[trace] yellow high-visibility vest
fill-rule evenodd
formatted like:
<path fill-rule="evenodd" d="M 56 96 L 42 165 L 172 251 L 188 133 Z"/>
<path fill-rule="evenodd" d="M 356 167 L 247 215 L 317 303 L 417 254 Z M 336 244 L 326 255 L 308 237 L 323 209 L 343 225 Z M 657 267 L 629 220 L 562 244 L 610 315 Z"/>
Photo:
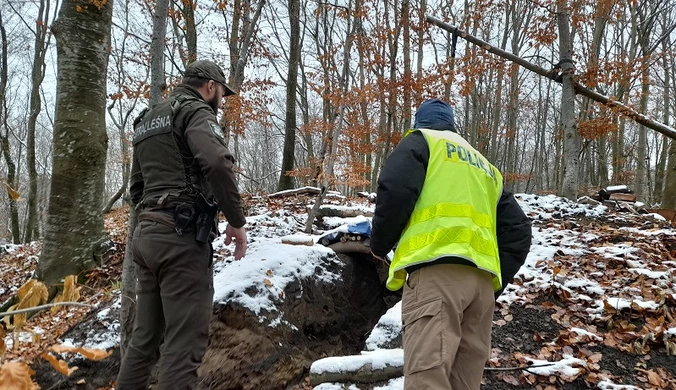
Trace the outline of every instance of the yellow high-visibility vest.
<path fill-rule="evenodd" d="M 492 274 L 495 292 L 502 287 L 496 228 L 497 204 L 502 193 L 502 175 L 491 163 L 456 132 L 415 129 L 405 135 L 418 131 L 423 134 L 429 146 L 430 155 L 424 185 L 408 223 L 401 237 L 389 269 L 387 288 L 394 291 L 402 288 L 407 276 L 406 267 L 427 263 L 449 256 L 461 258 Z"/>

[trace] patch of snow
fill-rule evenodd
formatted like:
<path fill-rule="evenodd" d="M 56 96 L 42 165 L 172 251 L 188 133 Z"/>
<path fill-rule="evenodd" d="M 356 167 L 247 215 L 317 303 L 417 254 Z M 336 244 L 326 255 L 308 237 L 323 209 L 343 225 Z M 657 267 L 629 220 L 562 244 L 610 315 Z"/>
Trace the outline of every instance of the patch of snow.
<path fill-rule="evenodd" d="M 608 380 L 603 380 L 603 381 L 598 382 L 597 387 L 602 390 L 643 390 L 642 388 L 631 385 L 619 385 L 612 382 Z"/>
<path fill-rule="evenodd" d="M 664 221 L 668 221 L 662 215 L 655 213 L 650 213 L 646 215 L 649 216 L 650 216 L 656 219 L 657 220 Z"/>
<path fill-rule="evenodd" d="M 95 329 L 90 329 L 83 340 L 76 343 L 73 339 L 69 338 L 63 339 L 60 343 L 67 346 L 72 346 L 106 350 L 113 348 L 119 345 L 119 335 L 120 329 L 119 316 L 117 312 L 111 313 L 111 309 L 119 309 L 121 306 L 121 294 L 118 289 L 115 293 L 117 297 L 110 306 L 99 311 L 96 316 L 98 321 L 103 327 L 102 330 L 99 326 Z"/>
<path fill-rule="evenodd" d="M 607 303 L 617 310 L 619 310 L 631 308 L 632 303 L 636 304 L 640 307 L 644 309 L 655 310 L 659 308 L 659 304 L 653 301 L 645 301 L 638 299 L 629 300 L 624 298 L 614 298 L 606 298 Z M 596 301 L 596 308 L 594 312 L 604 312 L 604 300 Z"/>
<path fill-rule="evenodd" d="M 342 263 L 337 258 L 332 250 L 322 246 L 297 246 L 281 244 L 278 239 L 260 239 L 249 246 L 246 256 L 239 261 L 232 262 L 220 267 L 214 278 L 214 301 L 224 303 L 235 302 L 250 310 L 258 316 L 262 311 L 273 312 L 277 311 L 275 302 L 287 298 L 291 299 L 295 297 L 284 297 L 283 292 L 287 285 L 294 280 L 312 277 L 319 281 L 330 282 L 336 281 L 339 275 L 328 270 L 329 266 L 342 268 Z"/>
<path fill-rule="evenodd" d="M 373 388 L 373 390 L 403 390 L 404 388 L 404 377 L 398 377 L 400 378 L 396 378 L 389 380 L 387 384 L 383 386 L 378 386 Z"/>
<path fill-rule="evenodd" d="M 540 375 L 545 376 L 556 375 L 575 376 L 580 372 L 580 368 L 571 367 L 574 365 L 586 366 L 586 362 L 583 360 L 575 358 L 569 355 L 563 354 L 563 360 L 555 362 L 551 362 L 544 360 L 540 360 L 528 358 L 532 365 L 537 365 L 552 364 L 551 366 L 543 367 L 538 367 L 528 368 L 528 371 Z"/>
<path fill-rule="evenodd" d="M 670 274 L 670 272 L 664 271 L 653 271 L 643 268 L 629 268 L 629 271 L 642 275 L 644 275 L 652 279 L 660 279 L 666 277 Z"/>
<path fill-rule="evenodd" d="M 309 186 L 306 186 L 295 189 L 285 190 L 277 192 L 267 195 L 269 197 L 280 196 L 297 191 L 302 190 L 316 191 L 317 193 L 321 192 L 321 189 L 316 187 Z"/>
<path fill-rule="evenodd" d="M 635 258 L 637 257 L 633 254 L 639 251 L 639 249 L 630 246 L 626 244 L 620 244 L 622 243 L 609 246 L 594 247 L 590 249 L 600 255 L 605 255 L 606 257 L 622 259 L 625 258 Z"/>
<path fill-rule="evenodd" d="M 4 244 L 3 246 L 6 252 L 8 253 L 12 253 L 19 249 L 23 246 L 22 244 L 16 245 L 18 244 Z"/>
<path fill-rule="evenodd" d="M 515 196 L 523 211 L 528 215 L 539 220 L 556 219 L 571 215 L 577 215 L 593 217 L 605 214 L 608 208 L 602 205 L 589 205 L 581 204 L 553 195 L 548 195 L 544 196 L 529 194 L 516 194 Z"/>
<path fill-rule="evenodd" d="M 401 300 L 391 308 L 381 317 L 373 330 L 370 334 L 366 341 L 365 347 L 367 351 L 373 351 L 382 348 L 387 343 L 392 341 L 402 333 Z"/>
<path fill-rule="evenodd" d="M 107 308 L 102 310 L 97 313 L 97 318 L 100 320 L 105 320 L 107 317 L 110 311 L 110 308 Z"/>
<path fill-rule="evenodd" d="M 565 287 L 569 288 L 579 288 L 586 292 L 598 295 L 604 295 L 605 291 L 600 284 L 592 280 L 586 279 L 568 279 L 564 284 Z"/>
<path fill-rule="evenodd" d="M 291 235 L 287 235 L 280 238 L 281 241 L 283 241 L 295 244 L 304 244 L 308 242 L 314 242 L 315 241 L 313 237 L 309 235 L 299 234 L 293 234 Z"/>
<path fill-rule="evenodd" d="M 581 328 L 574 327 L 570 329 L 571 332 L 575 332 L 577 335 L 582 336 L 587 336 L 594 340 L 602 340 L 602 338 L 595 334 L 586 330 Z"/>
<path fill-rule="evenodd" d="M 646 236 L 669 235 L 671 236 L 676 235 L 676 229 L 640 229 L 633 227 L 620 227 L 619 230 L 631 233 L 640 234 Z"/>
<path fill-rule="evenodd" d="M 615 191 L 627 190 L 628 189 L 626 185 L 616 185 L 614 186 L 610 186 L 606 187 L 606 191 L 610 192 Z"/>
<path fill-rule="evenodd" d="M 375 209 L 375 205 L 370 206 L 357 204 L 353 206 L 333 205 L 324 205 L 320 206 L 320 209 L 332 209 L 340 211 L 356 211 L 364 213 L 373 213 Z"/>
<path fill-rule="evenodd" d="M 378 370 L 390 366 L 402 366 L 404 357 L 403 349 L 396 349 L 386 350 L 382 349 L 373 351 L 365 351 L 360 355 L 323 358 L 311 364 L 310 372 L 314 374 L 320 374 L 328 372 L 335 373 L 339 373 L 349 371 L 354 371 L 367 364 L 371 364 L 372 369 Z"/>
<path fill-rule="evenodd" d="M 322 222 L 327 228 L 333 229 L 345 225 L 354 224 L 362 222 L 366 220 L 370 220 L 372 219 L 364 216 L 359 216 L 355 217 L 344 217 L 346 218 L 338 217 L 323 217 Z"/>
<path fill-rule="evenodd" d="M 665 335 L 672 335 L 676 336 L 676 327 L 672 328 L 670 328 L 665 331 Z"/>
<path fill-rule="evenodd" d="M 360 390 L 356 385 L 352 384 L 349 387 L 345 387 L 346 385 L 338 383 L 324 383 L 314 387 L 313 390 Z"/>

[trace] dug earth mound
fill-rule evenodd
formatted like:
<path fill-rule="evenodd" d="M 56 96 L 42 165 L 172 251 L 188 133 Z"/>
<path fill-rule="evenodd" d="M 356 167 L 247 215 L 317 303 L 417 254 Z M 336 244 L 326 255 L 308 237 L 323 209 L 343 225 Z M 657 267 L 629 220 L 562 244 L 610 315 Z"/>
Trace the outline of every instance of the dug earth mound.
<path fill-rule="evenodd" d="M 200 389 L 244 390 L 251 389 L 280 389 L 303 381 L 312 362 L 322 357 L 358 353 L 362 349 L 366 337 L 387 309 L 387 294 L 371 259 L 364 257 L 353 258 L 343 255 L 328 254 L 321 258 L 322 266 L 339 277 L 333 283 L 320 281 L 313 277 L 295 280 L 289 283 L 283 291 L 286 298 L 278 304 L 279 313 L 283 313 L 284 320 L 268 319 L 267 314 L 259 316 L 235 303 L 217 304 L 211 324 L 210 344 L 200 371 Z M 326 272 L 318 268 L 318 275 Z"/>
<path fill-rule="evenodd" d="M 199 372 L 200 380 L 198 389 L 240 390 L 255 389 L 285 389 L 302 383 L 312 362 L 325 357 L 355 354 L 361 350 L 368 335 L 380 318 L 399 298 L 386 290 L 378 275 L 380 265 L 367 256 L 357 254 L 353 257 L 335 253 L 321 246 L 309 247 L 286 246 L 263 238 L 253 244 L 248 263 L 222 262 L 216 264 L 214 313 L 210 325 L 210 344 Z M 80 367 L 69 377 L 65 377 L 53 369 L 47 362 L 38 360 L 32 367 L 36 372 L 35 378 L 42 389 L 99 389 L 113 382 L 119 368 L 119 353 L 116 345 L 114 355 L 102 361 L 73 360 L 68 365 Z M 107 330 L 113 341 L 117 336 L 115 323 L 119 314 L 115 304 L 112 310 L 102 310 L 104 316 L 94 313 L 63 336 L 66 344 L 90 345 L 99 340 L 99 347 L 108 347 L 100 342 Z"/>

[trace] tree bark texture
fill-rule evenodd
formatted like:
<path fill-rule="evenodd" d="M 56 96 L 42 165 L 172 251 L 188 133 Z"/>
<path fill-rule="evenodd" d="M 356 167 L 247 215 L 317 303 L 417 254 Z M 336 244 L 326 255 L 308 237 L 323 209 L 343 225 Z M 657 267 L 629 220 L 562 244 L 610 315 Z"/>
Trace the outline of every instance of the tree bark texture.
<path fill-rule="evenodd" d="M 93 3 L 80 0 L 65 0 L 52 29 L 57 41 L 57 82 L 54 136 L 54 155 L 50 199 L 42 253 L 38 265 L 38 276 L 49 285 L 55 284 L 66 275 L 78 274 L 82 270 L 95 265 L 94 256 L 96 249 L 105 238 L 103 219 L 101 212 L 108 138 L 106 131 L 105 113 L 107 73 L 113 4 L 112 0 Z"/>
<path fill-rule="evenodd" d="M 169 0 L 157 0 L 156 7 L 153 17 L 153 26 L 151 42 L 151 75 L 150 98 L 149 105 L 152 106 L 160 102 L 163 94 L 166 87 L 164 69 L 164 63 L 165 59 L 164 52 L 165 42 L 167 27 L 167 17 Z"/>
<path fill-rule="evenodd" d="M 36 166 L 36 157 L 35 153 L 36 139 L 36 127 L 38 116 L 41 110 L 41 102 L 40 89 L 45 73 L 45 56 L 49 42 L 48 35 L 48 25 L 50 2 L 49 0 L 41 0 L 40 2 L 35 32 L 34 50 L 31 77 L 32 84 L 30 93 L 29 112 L 27 127 L 27 166 L 29 177 L 28 210 L 28 218 L 25 227 L 24 242 L 29 242 L 36 238 L 38 215 L 37 205 L 38 203 L 38 180 Z"/>
<path fill-rule="evenodd" d="M 296 93 L 298 82 L 298 71 L 301 54 L 300 6 L 300 0 L 289 0 L 288 4 L 290 24 L 290 46 L 286 92 L 286 104 L 285 133 L 282 163 L 278 188 L 279 191 L 293 188 L 294 184 L 294 178 L 289 174 L 294 168 L 296 133 Z"/>
<path fill-rule="evenodd" d="M 9 141 L 9 130 L 7 120 L 7 104 L 6 95 L 8 80 L 8 48 L 7 50 L 8 41 L 3 19 L 0 13 L 0 36 L 2 47 L 0 68 L 0 125 L 5 134 L 0 134 L 0 144 L 7 168 L 7 192 L 10 209 L 11 228 L 13 244 L 19 244 L 21 238 L 16 193 L 11 191 L 16 191 L 16 165 L 12 159 Z"/>
<path fill-rule="evenodd" d="M 561 72 L 563 77 L 562 84 L 563 84 L 560 109 L 561 113 L 561 121 L 563 126 L 564 164 L 564 170 L 563 185 L 561 189 L 561 195 L 569 199 L 575 200 L 577 196 L 579 184 L 579 167 L 580 137 L 577 131 L 575 112 L 575 92 L 572 78 L 574 70 L 572 59 L 572 44 L 570 31 L 569 10 L 569 6 L 567 0 L 557 0 L 557 13 L 559 34 L 560 60 Z"/>

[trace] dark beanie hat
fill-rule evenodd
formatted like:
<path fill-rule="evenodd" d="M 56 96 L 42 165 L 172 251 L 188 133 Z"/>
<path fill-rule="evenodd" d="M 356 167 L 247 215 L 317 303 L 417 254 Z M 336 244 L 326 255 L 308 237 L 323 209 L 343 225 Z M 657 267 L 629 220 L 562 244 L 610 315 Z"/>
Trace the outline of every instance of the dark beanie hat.
<path fill-rule="evenodd" d="M 439 99 L 430 99 L 422 103 L 416 112 L 415 119 L 414 128 L 418 129 L 422 128 L 436 130 L 449 130 L 455 132 L 454 117 L 454 112 L 452 107 L 447 103 Z"/>

